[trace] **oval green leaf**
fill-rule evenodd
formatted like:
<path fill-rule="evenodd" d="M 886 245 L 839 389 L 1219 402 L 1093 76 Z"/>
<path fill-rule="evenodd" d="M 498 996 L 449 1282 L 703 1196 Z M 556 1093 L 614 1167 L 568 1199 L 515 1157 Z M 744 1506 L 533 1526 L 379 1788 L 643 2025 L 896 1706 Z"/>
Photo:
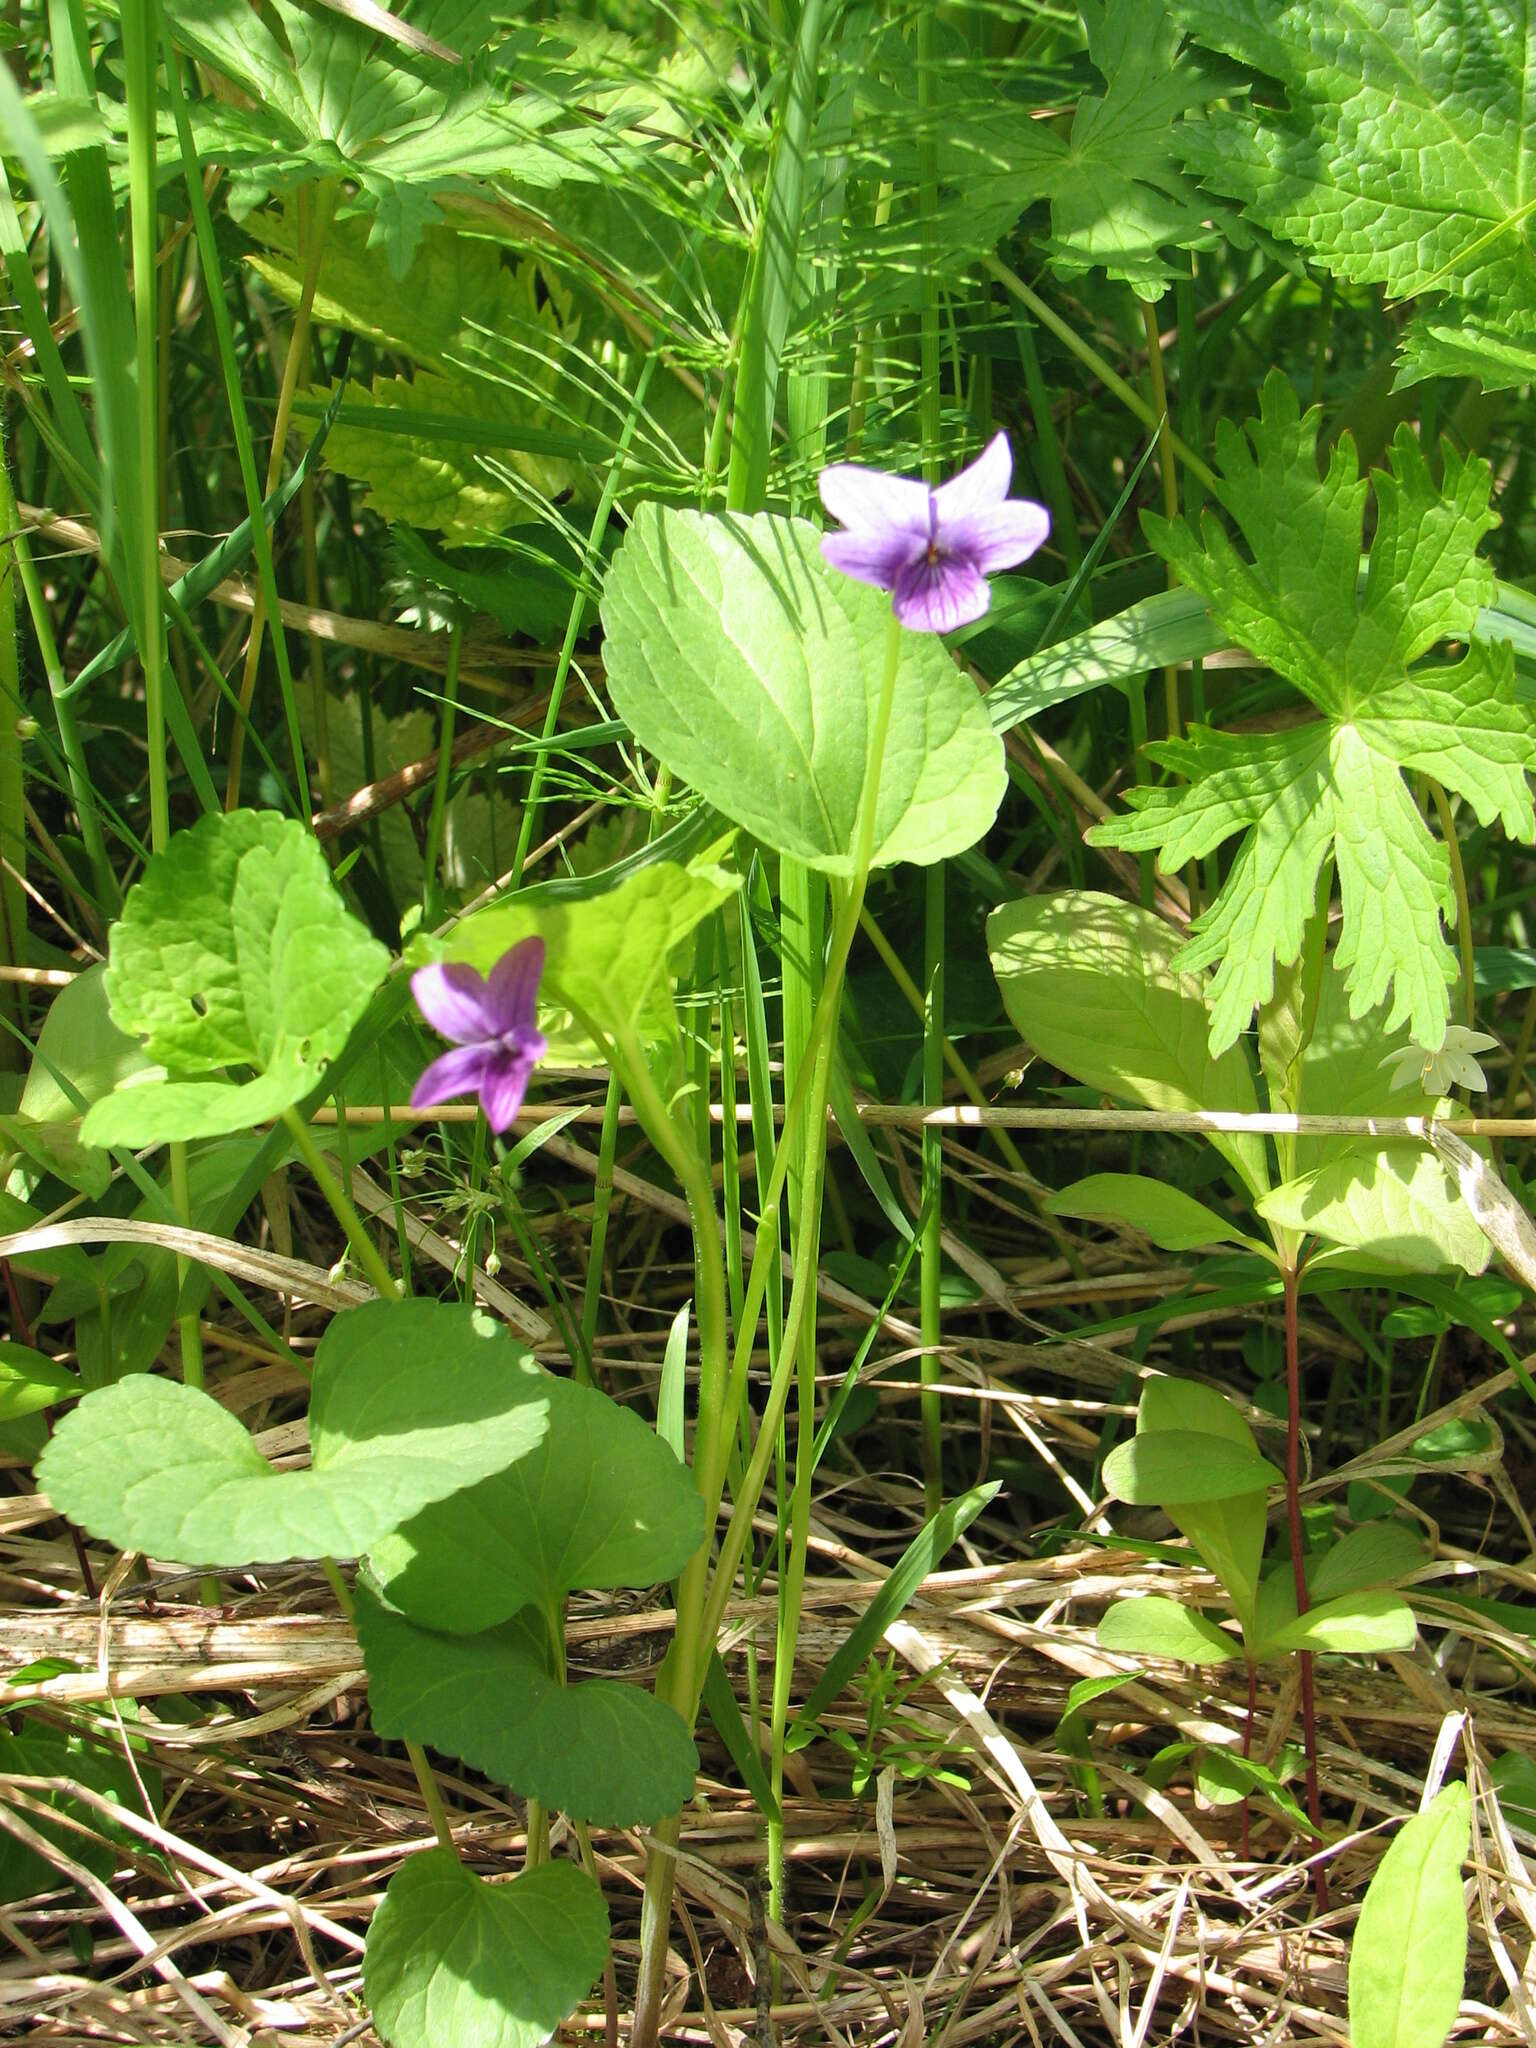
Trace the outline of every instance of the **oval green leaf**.
<path fill-rule="evenodd" d="M 1468 1933 L 1461 1874 L 1470 1841 L 1470 1798 L 1465 1782 L 1447 1785 L 1425 1810 L 1407 1821 L 1388 1848 L 1372 1880 L 1360 1912 L 1350 1956 L 1348 1990 L 1350 2032 L 1353 2048 L 1441 2048 L 1457 2018 L 1465 1979 Z"/>
<path fill-rule="evenodd" d="M 1115 1448 L 1104 1461 L 1103 1483 L 1112 1496 L 1133 1505 L 1160 1506 L 1223 1500 L 1234 1495 L 1264 1492 L 1268 1487 L 1283 1483 L 1283 1474 L 1255 1451 L 1208 1433 L 1175 1429 L 1141 1434 Z"/>
<path fill-rule="evenodd" d="M 1489 1260 L 1489 1244 L 1444 1166 L 1433 1154 L 1415 1145 L 1386 1145 L 1372 1151 L 1351 1147 L 1344 1155 L 1272 1190 L 1256 1206 L 1269 1222 L 1312 1233 L 1333 1245 L 1356 1251 L 1372 1271 L 1404 1268 L 1417 1272 L 1458 1266 L 1472 1275 L 1482 1272 Z"/>
<path fill-rule="evenodd" d="M 397 2048 L 540 2048 L 582 2000 L 607 1962 L 609 1922 L 602 1894 L 585 1873 L 567 1861 L 541 1864 L 506 1884 L 489 1885 L 466 1869 L 449 1850 L 435 1849 L 411 1857 L 395 1875 L 369 1928 L 363 1967 L 364 1992 L 381 2038 Z"/>
<path fill-rule="evenodd" d="M 82 1393 L 82 1385 L 76 1374 L 29 1347 L 6 1340 L 0 1340 L 0 1423 L 9 1422 L 77 1398 Z"/>
<path fill-rule="evenodd" d="M 225 1566 L 361 1553 L 429 1503 L 529 1454 L 547 1429 L 549 1380 L 505 1331 L 469 1309 L 427 1301 L 367 1304 L 334 1318 L 316 1351 L 310 1406 L 311 1469 L 274 1471 L 240 1423 L 205 1392 L 142 1373 L 89 1393 L 60 1423 L 37 1465 L 37 1483 L 58 1510 L 91 1534 L 120 1546 L 191 1566 Z"/>
<path fill-rule="evenodd" d="M 1129 1226 L 1145 1234 L 1157 1246 L 1171 1250 L 1189 1250 L 1220 1243 L 1252 1244 L 1238 1228 L 1181 1190 L 1166 1183 L 1136 1174 L 1102 1173 L 1086 1177 L 1050 1195 L 1043 1206 L 1053 1215 L 1108 1221 Z"/>
<path fill-rule="evenodd" d="M 607 679 L 615 707 L 642 746 L 763 843 L 825 872 L 847 876 L 890 622 L 890 599 L 824 565 L 815 527 L 775 515 L 725 516 L 644 504 L 640 508 L 608 572 L 602 601 Z M 876 817 L 874 864 L 931 863 L 971 847 L 992 825 L 1006 785 L 1005 755 L 981 699 L 935 635 L 903 632 Z"/>
<path fill-rule="evenodd" d="M 413 1740 L 458 1757 L 502 1784 L 574 1819 L 606 1826 L 650 1825 L 676 1812 L 692 1795 L 699 1760 L 689 1730 L 675 1710 L 636 1685 L 600 1678 L 561 1685 L 550 1673 L 541 1647 L 547 1633 L 533 1611 L 482 1635 L 448 1635 L 418 1626 L 379 1599 L 362 1580 L 356 1588 L 356 1625 L 368 1673 L 372 1726 L 382 1738 Z"/>
<path fill-rule="evenodd" d="M 1153 1656 L 1199 1665 L 1233 1661 L 1243 1656 L 1239 1642 L 1201 1614 L 1166 1596 L 1152 1595 L 1116 1602 L 1105 1613 L 1095 1634 L 1101 1648 L 1125 1654 Z"/>

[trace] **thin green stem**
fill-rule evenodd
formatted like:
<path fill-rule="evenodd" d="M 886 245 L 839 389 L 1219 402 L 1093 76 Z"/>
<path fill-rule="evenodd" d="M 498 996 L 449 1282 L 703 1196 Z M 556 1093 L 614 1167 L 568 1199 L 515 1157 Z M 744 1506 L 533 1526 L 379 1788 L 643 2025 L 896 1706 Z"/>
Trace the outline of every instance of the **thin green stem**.
<path fill-rule="evenodd" d="M 463 630 L 462 617 L 456 612 L 452 624 L 446 663 L 436 770 L 423 859 L 424 899 L 423 921 L 429 928 L 437 924 L 442 914 L 443 888 L 440 868 L 453 763 L 452 755 L 458 698 L 460 659 Z"/>
<path fill-rule="evenodd" d="M 594 1350 L 601 1299 L 604 1260 L 614 1184 L 613 1179 L 623 1089 L 616 1072 L 610 1071 L 599 1144 L 598 1167 L 594 1185 L 592 1220 L 588 1239 L 587 1260 L 581 1320 L 581 1343 L 575 1365 L 577 1379 L 589 1384 L 592 1379 Z"/>
<path fill-rule="evenodd" d="M 1445 790 L 1437 780 L 1431 777 L 1427 779 L 1429 791 L 1440 825 L 1449 861 L 1457 911 L 1457 929 L 1462 975 L 1463 1006 L 1466 1025 L 1470 1028 L 1475 1024 L 1475 951 L 1467 880 L 1454 820 Z"/>
<path fill-rule="evenodd" d="M 382 1299 L 393 1300 L 402 1298 L 402 1289 L 389 1270 L 350 1199 L 332 1173 L 309 1127 L 292 1107 L 282 1112 L 282 1121 L 327 1203 L 343 1230 L 355 1256 Z"/>

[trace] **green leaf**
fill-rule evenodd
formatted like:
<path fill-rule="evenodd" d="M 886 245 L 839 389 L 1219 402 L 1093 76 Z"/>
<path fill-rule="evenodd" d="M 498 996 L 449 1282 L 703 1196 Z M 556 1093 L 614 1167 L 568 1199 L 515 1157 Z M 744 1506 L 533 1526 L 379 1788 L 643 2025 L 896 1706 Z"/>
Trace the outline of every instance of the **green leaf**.
<path fill-rule="evenodd" d="M 1249 1490 L 1200 1502 L 1162 1502 L 1163 1510 L 1225 1588 L 1246 1634 L 1251 1626 L 1266 1535 L 1266 1494 L 1261 1490 Z M 1259 1457 L 1254 1433 L 1233 1404 L 1215 1388 L 1160 1373 L 1145 1381 L 1138 1406 L 1137 1437 L 1141 1440 L 1163 1431 L 1192 1432 L 1223 1440 L 1246 1457 Z"/>
<path fill-rule="evenodd" d="M 741 1779 L 766 1819 L 775 1824 L 781 1824 L 781 1812 L 759 1752 L 745 1724 L 729 1676 L 717 1650 L 711 1650 L 702 1691 L 702 1704 Z"/>
<path fill-rule="evenodd" d="M 548 1428 L 550 1381 L 503 1329 L 469 1309 L 423 1300 L 367 1304 L 334 1317 L 316 1349 L 310 1403 L 311 1470 L 276 1472 L 240 1423 L 205 1392 L 141 1373 L 91 1393 L 60 1422 L 37 1467 L 37 1482 L 58 1510 L 91 1534 L 125 1548 L 188 1565 L 226 1565 L 359 1554 L 430 1503 L 529 1454 Z"/>
<path fill-rule="evenodd" d="M 1097 892 L 1069 890 L 1001 905 L 987 920 L 991 961 L 1010 1017 L 1022 1036 L 1049 1062 L 1088 1086 L 1153 1109 L 1256 1111 L 1258 1106 L 1248 1065 L 1236 1049 L 1214 1056 L 1208 1048 L 1210 1021 L 1201 978 L 1178 968 L 1179 944 L 1174 934 L 1152 914 Z M 1212 1133 L 1210 1141 L 1235 1167 L 1252 1193 L 1269 1186 L 1263 1139 Z"/>
<path fill-rule="evenodd" d="M 6 1340 L 0 1340 L 0 1424 L 77 1399 L 84 1389 L 76 1374 L 30 1347 Z"/>
<path fill-rule="evenodd" d="M 1442 1268 L 1455 1265 L 1474 1275 L 1488 1264 L 1489 1244 L 1439 1160 L 1420 1146 L 1385 1145 L 1368 1152 L 1351 1146 L 1331 1162 L 1269 1192 L 1256 1205 L 1269 1222 L 1309 1232 L 1356 1253 L 1373 1270 Z"/>
<path fill-rule="evenodd" d="M 1315 1601 L 1326 1602 L 1340 1596 L 1382 1586 L 1412 1574 L 1425 1562 L 1426 1552 L 1417 1528 L 1399 1520 L 1375 1521 L 1348 1532 L 1322 1556 L 1308 1573 L 1309 1590 Z"/>
<path fill-rule="evenodd" d="M 467 961 L 485 973 L 519 940 L 536 933 L 544 939 L 547 954 L 540 998 L 557 1005 L 563 1001 L 603 1030 L 619 1037 L 634 1032 L 653 1044 L 677 1036 L 667 963 L 701 922 L 735 894 L 740 879 L 704 859 L 687 868 L 666 861 L 639 868 L 602 893 L 578 896 L 531 890 L 472 914 L 455 926 L 446 940 L 413 944 L 410 958 Z"/>
<path fill-rule="evenodd" d="M 1457 2018 L 1465 1977 L 1468 1930 L 1460 1871 L 1470 1843 L 1470 1795 L 1464 1782 L 1448 1784 L 1423 1811 L 1406 1822 L 1388 1848 L 1369 1886 L 1357 1923 L 1349 1963 L 1349 2021 L 1353 2048 L 1441 2048 Z"/>
<path fill-rule="evenodd" d="M 1400 427 L 1386 468 L 1361 481 L 1351 441 L 1340 439 L 1323 479 L 1315 471 L 1320 408 L 1302 415 L 1291 387 L 1277 371 L 1264 384 L 1261 418 L 1240 431 L 1224 420 L 1217 433 L 1222 502 L 1253 550 L 1247 562 L 1209 517 L 1199 539 L 1187 521 L 1144 520 L 1151 544 L 1204 599 L 1222 632 L 1296 685 L 1324 716 L 1272 735 L 1224 733 L 1202 726 L 1148 750 L 1183 780 L 1128 792 L 1132 813 L 1092 829 L 1093 842 L 1157 854 L 1169 871 L 1242 835 L 1222 893 L 1198 921 L 1181 961 L 1190 969 L 1221 961 L 1212 983 L 1212 1049 L 1229 1047 L 1273 990 L 1275 964 L 1297 959 L 1322 863 L 1332 854 L 1340 879 L 1344 915 L 1337 950 L 1357 1018 L 1393 994 L 1385 1030 L 1407 1021 L 1419 1043 L 1440 1044 L 1457 966 L 1441 925 L 1455 908 L 1447 853 L 1415 805 L 1404 772 L 1430 775 L 1465 798 L 1480 822 L 1527 841 L 1536 833 L 1528 775 L 1536 760 L 1528 715 L 1517 702 L 1511 649 L 1472 643 L 1458 661 L 1431 665 L 1420 659 L 1441 639 L 1465 640 L 1494 590 L 1492 571 L 1476 552 L 1491 523 L 1489 465 L 1445 450 L 1441 489 L 1410 430 Z M 1372 491 L 1378 519 L 1363 598 L 1357 596 L 1362 520 Z"/>
<path fill-rule="evenodd" d="M 1524 5 L 1482 6 L 1475 0 L 1430 0 L 1415 8 L 1409 35 L 1385 0 L 1362 6 L 1343 0 L 1179 0 L 1179 14 L 1196 37 L 1282 85 L 1250 104 L 1236 98 L 1179 133 L 1186 161 L 1212 189 L 1239 201 L 1250 216 L 1344 281 L 1382 286 L 1389 300 L 1422 300 L 1421 318 L 1410 327 L 1400 384 L 1429 375 L 1477 375 L 1492 389 L 1528 383 L 1536 372 L 1536 265 L 1532 258 L 1529 199 L 1536 173 L 1525 87 L 1536 61 L 1536 21 Z"/>
<path fill-rule="evenodd" d="M 532 1602 L 547 1612 L 571 1590 L 656 1584 L 674 1577 L 704 1540 L 703 1508 L 686 1467 L 639 1417 L 597 1390 L 546 1376 L 539 1382 L 548 1431 L 523 1457 L 475 1483 L 450 1492 L 371 1549 L 369 1561 L 390 1602 L 429 1627 L 473 1634 L 502 1622 Z"/>
<path fill-rule="evenodd" d="M 30 1139 L 17 1130 L 16 1141 L 34 1157 L 40 1143 L 51 1167 L 98 1198 L 104 1191 L 110 1176 L 110 1162 L 77 1143 L 79 1120 L 84 1109 L 147 1071 L 150 1065 L 138 1043 L 117 1028 L 109 1016 L 102 965 L 92 965 L 55 994 L 39 1034 L 18 1106 L 18 1124 L 31 1123 Z"/>
<path fill-rule="evenodd" d="M 889 597 L 832 570 L 820 559 L 817 531 L 807 523 L 766 514 L 747 519 L 667 509 L 653 503 L 641 505 L 608 571 L 602 602 L 608 682 L 615 707 L 644 747 L 764 844 L 828 873 L 847 876 L 872 721 L 881 686 L 890 611 Z M 973 846 L 993 822 L 1006 784 L 1004 753 L 977 693 L 935 635 L 903 632 L 889 736 L 883 759 L 875 833 L 874 864 L 930 863 Z"/>
<path fill-rule="evenodd" d="M 1052 1215 L 1109 1220 L 1140 1230 L 1161 1248 L 1183 1251 L 1222 1242 L 1252 1245 L 1253 1241 L 1209 1208 L 1170 1184 L 1135 1174 L 1105 1173 L 1089 1176 L 1049 1196 L 1044 1206 Z"/>
<path fill-rule="evenodd" d="M 1120 1653 L 1161 1657 L 1198 1665 L 1240 1660 L 1243 1653 L 1238 1641 L 1200 1613 L 1171 1598 L 1159 1594 L 1118 1601 L 1106 1611 L 1095 1633 L 1100 1647 Z"/>
<path fill-rule="evenodd" d="M 1411 1609 L 1399 1595 L 1388 1591 L 1354 1591 L 1310 1607 L 1305 1615 L 1296 1615 L 1294 1582 L 1288 1569 L 1279 1567 L 1266 1582 L 1262 1613 L 1262 1638 L 1252 1646 L 1255 1657 L 1267 1657 L 1294 1651 L 1307 1651 L 1317 1654 L 1380 1654 L 1410 1650 L 1416 1640 L 1417 1626 Z"/>
<path fill-rule="evenodd" d="M 418 1625 L 385 1603 L 361 1579 L 356 1588 L 356 1626 L 368 1673 L 371 1720 L 376 1735 L 413 1740 L 457 1757 L 511 1789 L 580 1820 L 607 1826 L 649 1825 L 677 1811 L 692 1795 L 699 1760 L 687 1727 L 674 1708 L 635 1685 L 603 1678 L 563 1684 L 548 1671 L 546 1627 L 534 1609 L 484 1634 L 449 1635 Z"/>
<path fill-rule="evenodd" d="M 28 1715 L 17 1733 L 0 1727 L 0 1779 L 19 1774 L 76 1783 L 142 1816 L 145 1799 L 125 1754 L 72 1730 L 63 1732 Z M 88 1833 L 29 1814 L 22 1816 L 37 1832 L 99 1878 L 110 1879 L 119 1862 L 119 1842 L 139 1840 L 61 1787 L 36 1794 L 48 1807 L 82 1824 Z M 0 1904 L 7 1904 L 57 1889 L 63 1881 L 57 1869 L 40 1854 L 0 1830 Z M 138 1773 L 156 1806 L 160 1796 L 160 1774 L 146 1758 L 137 1758 Z"/>
<path fill-rule="evenodd" d="M 112 929 L 106 987 L 113 1024 L 144 1041 L 145 1053 L 173 1077 L 125 1086 L 93 1105 L 80 1132 L 86 1144 L 145 1143 L 218 1135 L 279 1114 L 312 1091 L 341 1050 L 388 968 L 389 954 L 344 908 L 316 839 L 301 824 L 267 811 L 208 815 L 153 857 Z M 257 1070 L 250 1082 L 191 1080 L 232 1066 Z"/>
<path fill-rule="evenodd" d="M 1116 1447 L 1104 1461 L 1103 1483 L 1112 1496 L 1133 1505 L 1198 1504 L 1256 1492 L 1284 1483 L 1282 1473 L 1251 1449 L 1245 1449 L 1224 1438 L 1190 1430 L 1170 1429 L 1140 1435 Z"/>
<path fill-rule="evenodd" d="M 540 2048 L 584 1997 L 608 1960 L 609 1919 L 601 1893 L 584 1872 L 567 1862 L 545 1862 L 506 1884 L 490 1885 L 468 1871 L 449 1850 L 434 1849 L 411 1856 L 393 1878 L 369 1928 L 363 1967 L 363 1990 L 378 2030 L 392 2048 Z"/>

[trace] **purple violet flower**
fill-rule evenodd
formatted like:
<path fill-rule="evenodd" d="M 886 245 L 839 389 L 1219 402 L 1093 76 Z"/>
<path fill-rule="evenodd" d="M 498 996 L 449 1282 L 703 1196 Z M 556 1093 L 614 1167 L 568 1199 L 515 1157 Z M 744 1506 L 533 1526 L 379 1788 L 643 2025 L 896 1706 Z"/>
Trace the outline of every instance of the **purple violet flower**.
<path fill-rule="evenodd" d="M 412 990 L 419 1008 L 432 1027 L 456 1045 L 425 1068 L 412 1091 L 411 1108 L 426 1108 L 458 1096 L 477 1093 L 488 1124 L 499 1135 L 511 1125 L 521 1107 L 533 1068 L 547 1050 L 547 1041 L 536 1025 L 536 998 L 546 956 L 543 940 L 533 936 L 510 948 L 485 978 L 468 964 L 429 965 L 412 975 Z"/>
<path fill-rule="evenodd" d="M 893 594 L 893 607 L 900 624 L 916 631 L 947 632 L 983 616 L 991 601 L 987 576 L 1022 562 L 1041 546 L 1050 528 L 1046 508 L 1027 500 L 1009 500 L 1013 464 L 1007 436 L 1000 431 L 973 462 L 938 488 L 853 463 L 837 463 L 823 470 L 818 483 L 823 506 L 845 529 L 822 537 L 822 555 L 836 569 Z"/>

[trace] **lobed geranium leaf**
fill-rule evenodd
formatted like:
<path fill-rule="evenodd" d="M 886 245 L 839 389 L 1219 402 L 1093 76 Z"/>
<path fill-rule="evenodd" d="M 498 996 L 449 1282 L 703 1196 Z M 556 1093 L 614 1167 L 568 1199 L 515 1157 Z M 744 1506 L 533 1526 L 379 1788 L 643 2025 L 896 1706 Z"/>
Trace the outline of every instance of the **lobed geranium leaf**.
<path fill-rule="evenodd" d="M 1171 929 L 1150 913 L 1097 892 L 1068 890 L 1001 905 L 986 925 L 991 961 L 1009 1016 L 1023 1037 L 1046 1059 L 1076 1080 L 1154 1110 L 1258 1110 L 1249 1065 L 1235 1048 L 1214 1055 L 1207 1044 L 1210 1020 L 1202 979 L 1179 966 L 1179 943 Z M 1263 1139 L 1212 1132 L 1209 1141 L 1234 1165 L 1252 1194 L 1269 1185 Z"/>
<path fill-rule="evenodd" d="M 1414 803 L 1404 773 L 1429 774 L 1465 799 L 1484 826 L 1498 818 L 1512 838 L 1536 836 L 1528 774 L 1536 765 L 1529 715 L 1517 702 L 1511 648 L 1473 643 L 1457 662 L 1429 666 L 1420 660 L 1438 639 L 1468 640 L 1478 611 L 1493 597 L 1493 574 L 1476 549 L 1491 525 L 1488 464 L 1447 451 L 1440 490 L 1412 433 L 1400 427 L 1386 469 L 1360 480 L 1351 442 L 1341 439 L 1321 480 L 1314 465 L 1320 408 L 1302 415 L 1290 384 L 1277 372 L 1264 384 L 1261 417 L 1240 431 L 1224 420 L 1217 434 L 1223 501 L 1253 551 L 1249 562 L 1210 519 L 1200 540 L 1187 522 L 1145 518 L 1151 543 L 1204 598 L 1222 631 L 1294 683 L 1324 715 L 1296 729 L 1261 737 L 1199 728 L 1148 750 L 1184 781 L 1128 792 L 1132 812 L 1093 829 L 1094 842 L 1157 853 L 1169 871 L 1243 835 L 1225 884 L 1180 959 L 1189 969 L 1221 962 L 1211 983 L 1213 1051 L 1230 1046 L 1273 991 L 1275 964 L 1297 959 L 1323 861 L 1331 854 L 1339 872 L 1344 916 L 1337 951 L 1356 1018 L 1393 995 L 1385 1031 L 1405 1022 L 1426 1047 L 1441 1043 L 1456 964 L 1441 925 L 1454 906 L 1448 855 Z M 1374 492 L 1378 522 L 1363 597 L 1357 593 L 1361 530 L 1368 490 Z"/>
<path fill-rule="evenodd" d="M 141 1372 L 91 1393 L 62 1419 L 37 1465 L 37 1482 L 58 1510 L 95 1537 L 172 1562 L 223 1566 L 360 1553 L 435 1500 L 529 1454 L 548 1428 L 548 1379 L 505 1331 L 468 1308 L 421 1300 L 369 1303 L 334 1317 L 316 1350 L 310 1404 L 311 1469 L 277 1472 L 236 1418 L 203 1391 Z"/>
<path fill-rule="evenodd" d="M 750 518 L 695 513 L 641 505 L 608 571 L 602 601 L 608 681 L 614 704 L 640 744 L 766 845 L 832 874 L 847 875 L 873 717 L 882 681 L 891 600 L 831 569 L 820 558 L 817 531 L 805 522 L 765 514 Z M 904 632 L 876 815 L 874 862 L 932 862 L 971 847 L 993 822 L 1007 781 L 1003 750 L 977 693 L 935 635 Z"/>
<path fill-rule="evenodd" d="M 211 814 L 178 835 L 148 865 L 111 930 L 106 989 L 112 1022 L 120 1031 L 142 1039 L 147 1057 L 169 1072 L 170 1079 L 139 1078 L 95 1102 L 80 1128 L 86 1144 L 144 1143 L 218 1135 L 276 1115 L 311 1092 L 342 1048 L 388 968 L 389 954 L 345 908 L 315 837 L 296 821 L 268 811 Z M 232 1066 L 257 1070 L 251 1081 L 199 1079 Z"/>
<path fill-rule="evenodd" d="M 380 2036 L 394 2048 L 541 2048 L 586 1994 L 608 1960 L 608 1913 L 599 1888 L 574 1864 L 556 1861 L 538 1865 L 506 1884 L 490 1885 L 465 1868 L 450 1850 L 435 1849 L 411 1856 L 393 1878 L 368 1930 L 362 1986 Z"/>
<path fill-rule="evenodd" d="M 1524 0 L 1423 0 L 1408 23 L 1391 0 L 1175 0 L 1180 18 L 1198 39 L 1284 86 L 1283 102 L 1271 89 L 1250 102 L 1234 97 L 1201 123 L 1185 123 L 1176 137 L 1185 161 L 1212 189 L 1241 202 L 1247 214 L 1336 276 L 1426 304 L 1408 330 L 1399 383 L 1433 375 L 1476 376 L 1492 389 L 1529 383 L 1536 374 L 1536 267 L 1528 196 L 1536 180 L 1536 151 L 1528 115 L 1528 81 L 1536 64 L 1536 20 Z"/>
<path fill-rule="evenodd" d="M 485 1480 L 444 1497 L 372 1549 L 370 1563 L 391 1602 L 427 1626 L 473 1634 L 503 1622 L 532 1602 L 547 1611 L 573 1589 L 649 1585 L 673 1578 L 704 1540 L 703 1508 L 686 1467 L 640 1418 L 597 1390 L 553 1377 L 543 1382 L 549 1429 L 532 1453 Z"/>
<path fill-rule="evenodd" d="M 547 1669 L 547 1628 L 533 1609 L 485 1633 L 450 1635 L 418 1625 L 385 1603 L 361 1580 L 356 1588 L 356 1624 L 368 1674 L 371 1723 L 380 1737 L 413 1740 L 459 1758 L 520 1794 L 577 1819 L 607 1826 L 649 1825 L 678 1810 L 692 1796 L 698 1761 L 692 1738 L 679 1713 L 637 1685 L 602 1678 L 561 1683 Z"/>

